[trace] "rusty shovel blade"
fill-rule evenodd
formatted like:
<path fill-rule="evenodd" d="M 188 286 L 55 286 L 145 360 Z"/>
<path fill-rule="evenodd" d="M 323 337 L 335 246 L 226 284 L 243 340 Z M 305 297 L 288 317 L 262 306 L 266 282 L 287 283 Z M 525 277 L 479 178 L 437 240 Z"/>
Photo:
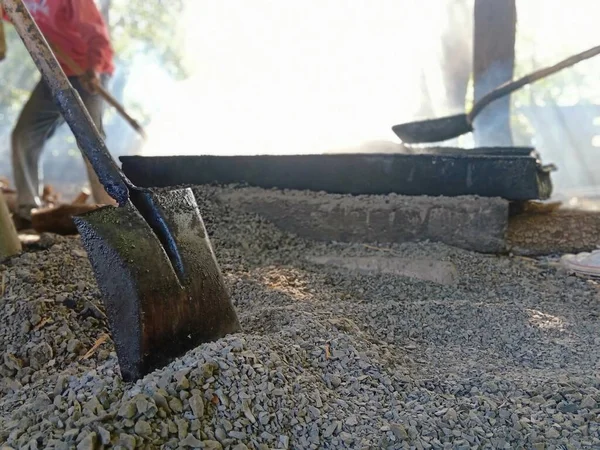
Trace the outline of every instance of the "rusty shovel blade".
<path fill-rule="evenodd" d="M 126 381 L 133 381 L 162 366 L 199 344 L 220 338 L 227 334 L 239 331 L 240 326 L 225 285 L 194 196 L 190 188 L 171 190 L 153 190 L 150 194 L 157 220 L 168 224 L 173 248 L 177 249 L 182 271 L 172 261 L 156 232 L 131 202 L 121 207 L 107 206 L 74 218 L 102 294 L 116 349 L 122 377 Z"/>

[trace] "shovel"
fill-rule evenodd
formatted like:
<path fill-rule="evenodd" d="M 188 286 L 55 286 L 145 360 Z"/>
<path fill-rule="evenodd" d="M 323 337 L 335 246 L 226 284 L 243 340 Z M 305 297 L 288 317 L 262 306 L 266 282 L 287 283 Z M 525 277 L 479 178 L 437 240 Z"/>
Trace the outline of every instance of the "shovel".
<path fill-rule="evenodd" d="M 201 343 L 217 339 L 240 330 L 238 319 L 225 287 L 222 276 L 191 189 L 153 190 L 137 188 L 125 176 L 110 155 L 77 92 L 73 89 L 22 0 L 2 0 L 3 6 L 40 71 L 65 119 L 109 195 L 117 201 L 119 207 L 107 206 L 74 218 L 102 294 L 118 357 L 121 375 L 125 381 L 132 381 L 165 364 Z"/>
<path fill-rule="evenodd" d="M 391 130 L 405 143 L 427 143 L 445 141 L 473 131 L 473 122 L 476 116 L 487 106 L 494 101 L 515 91 L 528 84 L 532 83 L 600 53 L 600 45 L 568 58 L 552 66 L 538 70 L 517 80 L 507 82 L 491 91 L 475 103 L 471 111 L 467 114 L 461 114 L 435 119 L 412 122 L 393 126 Z"/>

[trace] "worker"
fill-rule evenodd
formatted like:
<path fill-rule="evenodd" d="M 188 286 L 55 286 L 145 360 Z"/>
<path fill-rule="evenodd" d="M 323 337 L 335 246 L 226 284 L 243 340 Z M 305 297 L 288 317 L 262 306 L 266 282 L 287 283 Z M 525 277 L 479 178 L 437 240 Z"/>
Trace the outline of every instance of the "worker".
<path fill-rule="evenodd" d="M 98 130 L 104 136 L 102 123 L 103 101 L 96 91 L 99 85 L 105 87 L 114 70 L 113 53 L 106 24 L 93 0 L 23 0 L 42 33 L 53 48 L 61 67 L 80 96 Z M 34 88 L 20 115 L 12 133 L 12 161 L 14 181 L 17 192 L 17 211 L 13 218 L 18 229 L 30 228 L 32 210 L 41 206 L 39 162 L 44 145 L 58 127 L 64 120 L 55 104 L 48 86 L 41 80 Z M 90 185 L 95 202 L 101 204 L 114 204 L 114 200 L 105 192 L 89 162 L 85 160 Z M 76 73 L 63 58 L 73 60 L 83 72 Z M 9 20 L 5 14 L 4 19 Z"/>

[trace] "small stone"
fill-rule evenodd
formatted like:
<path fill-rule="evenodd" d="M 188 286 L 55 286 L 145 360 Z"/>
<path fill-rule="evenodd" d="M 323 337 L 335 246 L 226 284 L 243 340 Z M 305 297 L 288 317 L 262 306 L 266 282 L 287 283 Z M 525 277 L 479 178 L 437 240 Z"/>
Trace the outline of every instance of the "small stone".
<path fill-rule="evenodd" d="M 281 446 L 285 449 L 287 449 L 289 446 L 289 437 L 285 435 L 280 435 L 279 438 L 279 442 Z"/>
<path fill-rule="evenodd" d="M 87 411 L 92 414 L 97 414 L 103 411 L 103 408 L 98 399 L 96 396 L 92 396 L 83 406 L 83 409 Z"/>
<path fill-rule="evenodd" d="M 132 419 L 136 415 L 137 411 L 137 409 L 134 401 L 129 401 L 123 404 L 122 404 L 118 411 L 118 416 L 128 419 Z"/>
<path fill-rule="evenodd" d="M 191 434 L 188 434 L 185 439 L 184 439 L 180 441 L 180 445 L 186 446 L 189 447 L 201 448 L 203 444 L 203 443 Z"/>
<path fill-rule="evenodd" d="M 560 437 L 560 432 L 556 429 L 552 427 L 546 431 L 546 437 L 549 439 L 556 439 Z"/>
<path fill-rule="evenodd" d="M 238 439 L 243 440 L 241 439 L 246 439 L 247 435 L 245 432 L 233 430 L 229 432 L 229 436 L 235 439 Z"/>
<path fill-rule="evenodd" d="M 511 416 L 511 412 L 509 410 L 505 409 L 500 409 L 499 413 L 499 417 L 503 419 L 507 419 Z"/>
<path fill-rule="evenodd" d="M 73 249 L 72 252 L 73 255 L 80 258 L 86 258 L 87 256 L 87 254 L 85 250 L 79 249 Z"/>
<path fill-rule="evenodd" d="M 595 409 L 597 404 L 595 400 L 592 396 L 588 395 L 582 399 L 580 406 L 583 409 Z"/>
<path fill-rule="evenodd" d="M 32 349 L 30 357 L 30 363 L 32 367 L 37 370 L 41 368 L 53 358 L 53 349 L 47 342 L 43 342 L 38 345 Z"/>
<path fill-rule="evenodd" d="M 222 425 L 225 430 L 226 431 L 228 432 L 232 430 L 233 429 L 233 425 L 226 419 L 222 419 L 221 422 Z"/>
<path fill-rule="evenodd" d="M 102 445 L 108 446 L 111 442 L 111 433 L 107 430 L 101 426 L 98 426 L 97 430 L 100 437 L 100 442 L 101 440 Z"/>
<path fill-rule="evenodd" d="M 149 397 L 145 395 L 137 395 L 136 398 L 136 406 L 138 413 L 142 414 L 147 418 L 153 418 L 157 414 L 158 410 L 157 406 L 153 400 Z"/>
<path fill-rule="evenodd" d="M 177 430 L 179 439 L 184 439 L 188 434 L 189 423 L 186 420 L 179 418 L 175 420 L 175 421 L 177 425 Z"/>
<path fill-rule="evenodd" d="M 402 424 L 397 424 L 393 423 L 391 424 L 390 425 L 390 429 L 396 438 L 402 440 L 407 440 L 409 439 L 409 435 L 406 429 Z"/>
<path fill-rule="evenodd" d="M 57 396 L 62 394 L 66 388 L 68 384 L 68 381 L 66 377 L 62 375 L 61 374 L 58 378 L 53 392 L 54 396 Z"/>
<path fill-rule="evenodd" d="M 219 427 L 219 428 L 216 429 L 214 433 L 216 438 L 220 441 L 225 441 L 223 440 L 227 439 L 227 435 L 224 429 Z"/>
<path fill-rule="evenodd" d="M 30 321 L 31 325 L 35 326 L 36 325 L 42 320 L 41 316 L 37 314 L 33 314 L 30 319 Z"/>
<path fill-rule="evenodd" d="M 341 384 L 341 379 L 339 376 L 335 375 L 334 374 L 331 378 L 331 383 L 334 388 L 336 388 L 340 386 Z"/>
<path fill-rule="evenodd" d="M 457 412 L 452 408 L 449 408 L 447 412 L 443 416 L 446 421 L 456 422 L 458 418 Z"/>
<path fill-rule="evenodd" d="M 546 444 L 542 442 L 536 442 L 538 443 L 534 443 L 533 446 L 534 450 L 545 450 L 546 446 Z"/>
<path fill-rule="evenodd" d="M 335 423 L 331 423 L 322 433 L 323 437 L 327 438 L 331 437 L 337 428 L 337 424 L 334 422 Z"/>
<path fill-rule="evenodd" d="M 14 355 L 12 353 L 6 352 L 4 355 L 4 364 L 11 370 L 17 371 L 21 369 L 23 366 L 23 361 L 19 358 L 18 358 Z"/>
<path fill-rule="evenodd" d="M 75 439 L 79 433 L 79 429 L 74 428 L 69 430 L 68 430 L 62 435 L 63 440 L 69 442 L 75 440 Z"/>
<path fill-rule="evenodd" d="M 170 408 L 166 399 L 161 393 L 157 392 L 156 391 L 153 395 L 153 399 L 155 403 L 158 407 L 170 412 Z"/>
<path fill-rule="evenodd" d="M 94 450 L 96 445 L 97 438 L 97 434 L 94 432 L 90 432 L 92 433 L 87 434 L 85 438 L 77 445 L 77 450 Z"/>
<path fill-rule="evenodd" d="M 121 433 L 119 436 L 119 444 L 125 448 L 127 450 L 135 450 L 136 445 L 136 441 L 134 436 L 125 433 Z"/>
<path fill-rule="evenodd" d="M 231 449 L 234 450 L 249 450 L 247 446 L 245 445 L 246 444 L 240 443 L 236 445 Z"/>
<path fill-rule="evenodd" d="M 77 354 L 82 349 L 82 345 L 80 341 L 77 339 L 73 338 L 68 341 L 67 347 L 67 351 L 72 354 Z"/>
<path fill-rule="evenodd" d="M 355 415 L 350 415 L 346 421 L 346 425 L 351 426 L 356 426 L 358 423 L 357 416 Z"/>
<path fill-rule="evenodd" d="M 170 399 L 168 404 L 171 409 L 172 410 L 176 412 L 182 412 L 183 410 L 183 405 L 180 399 L 174 397 Z"/>
<path fill-rule="evenodd" d="M 136 422 L 134 429 L 135 433 L 141 436 L 147 436 L 151 434 L 152 433 L 152 429 L 150 425 L 147 421 L 141 419 Z"/>
<path fill-rule="evenodd" d="M 48 249 L 53 246 L 56 242 L 56 240 L 55 236 L 50 233 L 41 233 L 37 245 L 38 246 L 44 249 Z"/>
<path fill-rule="evenodd" d="M 204 414 L 204 404 L 201 392 L 195 389 L 191 391 L 192 395 L 193 396 L 189 399 L 189 403 L 193 413 L 196 418 L 201 419 Z"/>
<path fill-rule="evenodd" d="M 188 390 L 190 386 L 190 384 L 188 378 L 184 375 L 182 375 L 178 380 L 177 384 L 176 386 L 177 390 Z"/>
<path fill-rule="evenodd" d="M 203 441 L 202 442 L 202 448 L 208 450 L 222 450 L 223 448 L 222 444 L 220 442 L 212 440 L 205 440 Z"/>
<path fill-rule="evenodd" d="M 75 309 L 77 305 L 77 303 L 75 299 L 71 297 L 66 297 L 62 302 L 64 306 L 68 308 L 69 309 Z"/>
<path fill-rule="evenodd" d="M 486 382 L 485 384 L 484 382 L 483 388 L 487 390 L 487 391 L 491 393 L 495 393 L 498 391 L 498 387 L 496 383 L 490 382 Z"/>
<path fill-rule="evenodd" d="M 573 403 L 561 402 L 558 406 L 558 410 L 563 413 L 575 413 L 579 410 L 577 405 Z"/>

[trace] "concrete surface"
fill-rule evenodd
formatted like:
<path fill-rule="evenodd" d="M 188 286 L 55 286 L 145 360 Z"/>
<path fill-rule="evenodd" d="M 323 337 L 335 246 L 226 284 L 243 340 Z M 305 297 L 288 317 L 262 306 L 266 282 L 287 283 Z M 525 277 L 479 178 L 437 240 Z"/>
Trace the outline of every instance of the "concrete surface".
<path fill-rule="evenodd" d="M 374 256 L 360 256 L 356 257 L 348 256 L 341 257 L 332 255 L 326 256 L 310 256 L 306 258 L 315 264 L 326 265 L 367 274 L 389 274 L 429 281 L 444 285 L 454 285 L 458 277 L 458 273 L 456 267 L 453 263 L 446 261 L 440 261 L 433 259 L 424 259 L 402 258 L 392 253 L 387 256 L 378 257 Z"/>
<path fill-rule="evenodd" d="M 470 196 L 454 197 L 401 196 L 393 194 L 382 196 L 356 196 L 328 194 L 322 192 L 269 190 L 248 187 L 235 189 L 227 188 L 216 188 L 217 199 L 245 211 L 258 214 L 283 229 L 303 237 L 324 241 L 380 243 L 394 243 L 429 240 L 441 242 L 461 248 L 488 253 L 502 252 L 506 249 L 505 236 L 508 224 L 508 201 L 498 198 L 486 198 Z"/>

